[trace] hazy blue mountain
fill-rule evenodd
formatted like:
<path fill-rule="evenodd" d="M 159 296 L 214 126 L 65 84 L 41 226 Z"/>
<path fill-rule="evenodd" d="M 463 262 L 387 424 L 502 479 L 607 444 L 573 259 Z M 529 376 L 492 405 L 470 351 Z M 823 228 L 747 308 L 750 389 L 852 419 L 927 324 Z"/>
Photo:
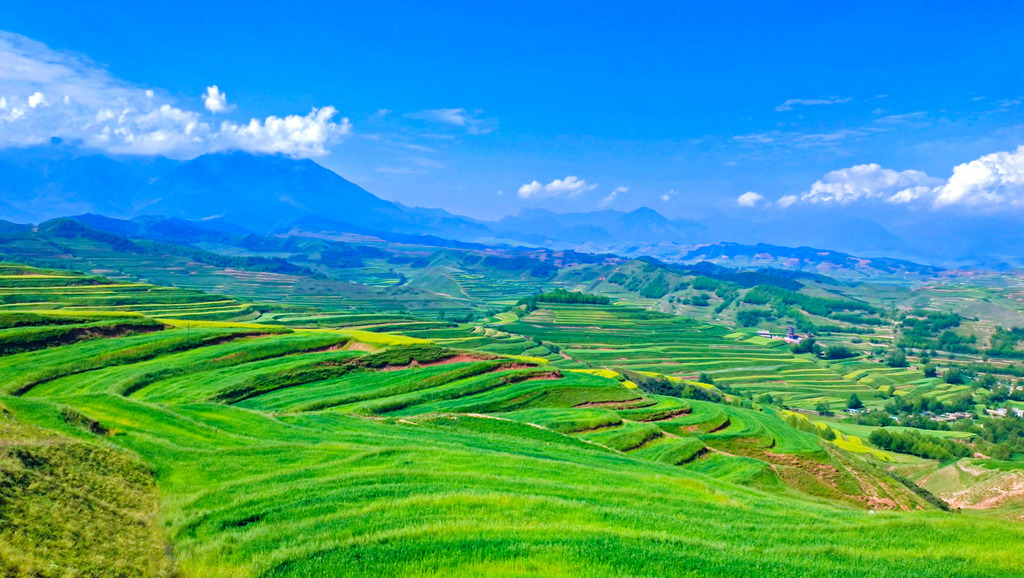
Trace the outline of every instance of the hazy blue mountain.
<path fill-rule="evenodd" d="M 935 217 L 926 222 L 914 222 L 895 229 L 902 237 L 911 240 L 912 253 L 937 262 L 948 262 L 955 261 L 976 263 L 983 262 L 989 265 L 997 265 L 1000 260 L 1008 261 L 1018 266 L 1024 261 L 1024 227 L 1021 223 L 985 216 L 952 215 L 945 217 Z"/>
<path fill-rule="evenodd" d="M 426 234 L 412 234 L 397 232 L 374 230 L 328 218 L 315 215 L 311 215 L 300 219 L 276 232 L 282 234 L 313 235 L 329 235 L 345 233 L 376 238 L 395 243 L 474 249 L 485 249 L 488 245 L 477 243 L 460 241 L 456 239 L 440 237 L 436 235 Z"/>
<path fill-rule="evenodd" d="M 27 225 L 19 224 L 3 220 L 0 220 L 0 233 L 13 233 L 17 232 L 30 231 L 31 227 Z"/>
<path fill-rule="evenodd" d="M 148 185 L 157 177 L 175 166 L 177 162 L 161 157 L 130 157 L 118 159 L 96 154 L 85 153 L 72 146 L 57 144 L 52 146 L 6 149 L 0 151 L 0 210 L 3 218 L 25 221 L 40 222 L 50 218 L 85 212 L 93 212 L 122 217 L 134 215 L 146 205 Z"/>
<path fill-rule="evenodd" d="M 351 216 L 401 212 L 394 205 L 377 197 L 310 160 L 298 160 L 280 156 L 259 156 L 238 152 L 203 155 L 183 163 L 153 184 L 151 194 L 156 200 L 149 213 L 195 219 L 222 217 L 233 220 L 254 220 L 253 226 L 261 228 L 283 224 L 307 215 L 316 214 L 333 217 L 344 212 Z"/>
<path fill-rule="evenodd" d="M 506 217 L 490 225 L 493 230 L 505 238 L 521 240 L 539 244 L 550 243 L 605 243 L 674 241 L 685 242 L 703 238 L 707 233 L 703 225 L 685 221 L 674 221 L 666 218 L 655 210 L 644 207 L 630 212 L 607 210 L 582 213 L 556 213 L 541 209 L 524 209 L 518 215 Z"/>
<path fill-rule="evenodd" d="M 705 242 L 733 242 L 743 244 L 767 243 L 786 246 L 812 246 L 853 253 L 867 253 L 894 255 L 906 254 L 909 248 L 904 240 L 875 221 L 861 216 L 817 210 L 794 210 L 783 216 L 775 215 L 770 219 L 743 219 L 733 216 L 717 215 L 703 220 L 711 232 L 711 239 Z"/>
<path fill-rule="evenodd" d="M 179 244 L 213 243 L 228 244 L 239 237 L 252 233 L 247 229 L 230 224 L 216 221 L 188 221 L 180 218 L 168 217 L 143 216 L 128 220 L 116 219 L 94 214 L 85 214 L 72 217 L 72 218 L 94 229 L 129 237 L 138 237 Z"/>
<path fill-rule="evenodd" d="M 890 206 L 884 211 L 827 210 L 819 207 L 712 215 L 698 219 L 670 219 L 649 208 L 561 213 L 529 208 L 494 222 L 483 222 L 437 209 L 410 207 L 378 197 L 311 160 L 236 152 L 209 154 L 184 162 L 158 157 L 110 157 L 87 152 L 59 141 L 50 145 L 0 150 L 0 219 L 33 224 L 60 216 L 82 215 L 96 224 L 99 215 L 132 221 L 103 225 L 130 234 L 182 241 L 214 234 L 283 233 L 297 228 L 319 232 L 419 237 L 465 243 L 504 243 L 677 259 L 697 245 L 731 242 L 747 245 L 762 243 L 785 247 L 823 247 L 853 255 L 872 255 L 948 265 L 974 263 L 999 266 L 1024 263 L 1024 227 L 1017 223 L 988 216 L 921 214 Z M 138 219 L 145 214 L 154 217 L 150 222 Z"/>
<path fill-rule="evenodd" d="M 465 242 L 428 235 L 416 235 L 372 230 L 327 218 L 313 215 L 301 218 L 278 231 L 272 236 L 257 235 L 251 230 L 220 219 L 190 221 L 176 217 L 142 216 L 127 220 L 92 214 L 83 214 L 70 218 L 92 229 L 129 238 L 141 238 L 185 245 L 191 245 L 207 243 L 251 249 L 251 238 L 273 239 L 282 242 L 311 234 L 335 235 L 343 233 L 376 238 L 395 243 L 468 249 L 487 249 L 488 245 Z M 30 226 L 7 224 L 19 230 L 29 230 Z M 4 230 L 5 221 L 0 221 L 0 233 Z"/>
<path fill-rule="evenodd" d="M 718 243 L 699 247 L 679 255 L 674 260 L 681 263 L 706 262 L 743 268 L 768 267 L 803 271 L 826 272 L 838 269 L 848 270 L 868 274 L 909 274 L 934 275 L 941 271 L 941 268 L 899 259 L 884 257 L 860 257 L 837 251 L 808 247 L 790 247 L 761 243 L 750 245 L 734 243 Z"/>
<path fill-rule="evenodd" d="M 379 198 L 331 171 L 308 159 L 294 159 L 277 155 L 256 155 L 233 152 L 204 155 L 183 163 L 153 184 L 152 193 L 158 200 L 148 209 L 151 213 L 193 219 L 218 218 L 256 230 L 277 230 L 303 217 L 318 216 L 372 230 L 449 236 L 484 235 L 490 233 L 486 227 L 469 219 L 440 210 L 411 209 Z"/>
<path fill-rule="evenodd" d="M 239 152 L 208 154 L 183 162 L 157 157 L 114 158 L 84 152 L 70 145 L 57 145 L 5 150 L 0 153 L 0 218 L 36 223 L 64 215 L 97 214 L 119 218 L 155 215 L 194 220 L 217 220 L 255 230 L 279 229 L 300 218 L 316 215 L 374 230 L 436 235 L 452 238 L 486 237 L 491 231 L 482 223 L 438 209 L 412 208 L 384 200 L 312 161 L 276 155 L 255 155 Z"/>

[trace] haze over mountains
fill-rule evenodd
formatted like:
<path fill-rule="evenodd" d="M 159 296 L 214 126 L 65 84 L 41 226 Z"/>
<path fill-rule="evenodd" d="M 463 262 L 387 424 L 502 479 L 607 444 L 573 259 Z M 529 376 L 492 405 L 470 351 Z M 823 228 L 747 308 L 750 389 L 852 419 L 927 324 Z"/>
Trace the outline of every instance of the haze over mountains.
<path fill-rule="evenodd" d="M 613 210 L 561 213 L 531 207 L 496 221 L 484 222 L 444 210 L 410 207 L 380 198 L 311 160 L 240 152 L 206 154 L 184 162 L 158 157 L 111 157 L 86 153 L 59 143 L 55 145 L 6 150 L 0 153 L 0 218 L 19 223 L 37 223 L 50 218 L 90 213 L 126 219 L 148 216 L 163 216 L 195 222 L 195 228 L 209 231 L 275 233 L 341 233 L 431 236 L 467 242 L 532 245 L 636 256 L 650 255 L 673 263 L 700 258 L 737 264 L 780 264 L 821 252 L 791 249 L 808 246 L 872 257 L 897 257 L 940 265 L 972 264 L 998 267 L 1018 263 L 1024 256 L 1024 238 L 1018 223 L 982 217 L 924 217 L 907 214 L 880 215 L 886 224 L 862 216 L 803 208 L 790 211 L 785 216 L 750 220 L 722 214 L 690 219 L 670 219 L 647 207 L 627 212 Z M 728 242 L 720 248 L 705 249 L 700 246 Z"/>

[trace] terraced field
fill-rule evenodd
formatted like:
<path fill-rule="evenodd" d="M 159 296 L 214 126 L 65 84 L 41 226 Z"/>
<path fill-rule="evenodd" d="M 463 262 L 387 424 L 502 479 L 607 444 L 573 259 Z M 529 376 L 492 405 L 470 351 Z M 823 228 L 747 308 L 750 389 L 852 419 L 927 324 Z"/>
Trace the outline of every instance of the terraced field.
<path fill-rule="evenodd" d="M 940 512 L 864 458 L 790 426 L 776 413 L 727 395 L 723 403 L 645 393 L 613 368 L 667 375 L 679 381 L 704 371 L 735 388 L 765 386 L 774 371 L 791 370 L 786 392 L 826 375 L 847 387 L 868 389 L 779 349 L 728 337 L 725 329 L 627 308 L 554 307 L 519 320 L 505 315 L 495 326 L 405 325 L 394 317 L 326 316 L 274 311 L 252 322 L 260 307 L 224 304 L 225 298 L 21 267 L 7 267 L 3 285 L 14 297 L 0 313 L 0 333 L 25 329 L 56 334 L 0 355 L 0 425 L 7 431 L 30 431 L 0 445 L 0 478 L 6 490 L 0 516 L 18 520 L 18 536 L 49 535 L 50 541 L 21 539 L 18 551 L 0 546 L 0 569 L 12 574 L 71 575 L 88 559 L 94 568 L 112 568 L 125 550 L 76 539 L 73 527 L 40 513 L 38 497 L 18 480 L 58 479 L 69 488 L 138 487 L 105 520 L 129 511 L 142 530 L 117 538 L 140 544 L 130 570 L 137 575 L 233 576 L 384 575 L 621 575 L 625 567 L 633 575 L 853 575 L 940 576 L 1013 575 L 1020 571 L 1015 552 L 1024 530 L 1000 518 Z M 107 481 L 66 474 L 108 455 Z M 70 448 L 57 469 L 51 443 L 57 440 Z M 107 508 L 78 494 L 82 510 Z M 97 319 L 115 320 L 114 330 L 96 330 Z M 61 558 L 41 548 L 64 543 Z M 81 296 L 84 286 L 113 297 Z M 228 307 L 252 308 L 230 318 Z M 193 305 L 168 314 L 174 303 Z"/>
<path fill-rule="evenodd" d="M 194 291 L 136 283 L 112 282 L 101 277 L 62 271 L 49 271 L 42 275 L 27 266 L 0 264 L 0 311 L 52 311 L 59 310 L 63 313 L 82 313 L 101 311 L 108 315 L 119 313 L 158 317 L 203 320 L 233 319 L 238 320 L 258 317 L 258 311 L 250 305 L 231 298 Z"/>
<path fill-rule="evenodd" d="M 882 405 L 873 386 L 846 377 L 850 372 L 845 366 L 826 364 L 805 355 L 794 355 L 780 340 L 767 340 L 679 316 L 668 315 L 628 306 L 553 305 L 536 311 L 521 320 L 495 323 L 494 327 L 509 333 L 523 335 L 558 345 L 568 357 L 589 367 L 613 369 L 617 367 L 633 370 L 654 372 L 678 378 L 694 380 L 701 372 L 711 377 L 715 383 L 739 392 L 756 396 L 767 394 L 791 406 L 812 409 L 818 401 L 826 401 L 840 407 L 854 392 L 869 405 Z"/>
<path fill-rule="evenodd" d="M 196 247 L 177 246 L 178 250 L 142 239 L 131 239 L 94 230 L 79 224 L 66 227 L 68 219 L 48 223 L 34 230 L 0 232 L 0 243 L 7 260 L 34 263 L 49 267 L 69 267 L 104 275 L 119 280 L 143 280 L 147 283 L 166 286 L 182 285 L 211 294 L 226 294 L 262 302 L 304 308 L 369 311 L 421 315 L 435 318 L 442 311 L 449 315 L 467 315 L 475 306 L 467 299 L 454 298 L 400 285 L 397 276 L 385 262 L 370 262 L 367 267 L 334 270 L 334 277 L 313 276 L 310 271 L 291 265 L 283 272 L 213 264 L 188 256 Z M 209 249 L 221 250 L 223 255 L 239 255 L 239 247 L 204 246 Z M 280 258 L 272 253 L 262 255 Z"/>

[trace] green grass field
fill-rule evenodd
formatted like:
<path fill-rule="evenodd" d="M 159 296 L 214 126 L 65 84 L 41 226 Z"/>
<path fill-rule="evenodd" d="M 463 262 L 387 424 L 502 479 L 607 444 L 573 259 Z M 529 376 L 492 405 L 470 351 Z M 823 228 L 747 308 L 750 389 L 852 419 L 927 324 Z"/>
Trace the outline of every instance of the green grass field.
<path fill-rule="evenodd" d="M 719 402 L 644 393 L 615 371 L 651 373 L 680 384 L 702 372 L 736 391 L 776 391 L 798 402 L 873 390 L 835 370 L 777 347 L 730 337 L 728 328 L 621 306 L 561 306 L 541 309 L 522 319 L 505 316 L 487 332 L 473 324 L 400 327 L 409 319 L 273 311 L 246 304 L 232 317 L 216 298 L 173 289 L 136 290 L 135 285 L 28 268 L 10 268 L 3 285 L 22 299 L 45 294 L 47 308 L 28 305 L 0 313 L 0 327 L 68 328 L 80 320 L 55 314 L 124 316 L 147 325 L 107 334 L 85 332 L 0 356 L 0 429 L 0 537 L 0 570 L 12 575 L 326 576 L 330 575 L 757 576 L 1019 576 L 1018 550 L 1024 527 L 995 514 L 940 512 L 878 466 L 878 461 L 792 427 L 775 411 L 729 395 Z M 83 304 L 79 299 L 81 287 L 103 287 L 119 298 Z M 176 316 L 170 304 L 191 303 Z"/>
<path fill-rule="evenodd" d="M 757 396 L 767 394 L 794 407 L 809 409 L 823 399 L 840 407 L 854 392 L 869 405 L 881 405 L 875 387 L 849 378 L 847 369 L 822 362 L 807 355 L 793 355 L 780 341 L 751 339 L 747 333 L 732 333 L 728 328 L 695 321 L 686 317 L 658 313 L 635 307 L 619 306 L 610 308 L 590 305 L 558 305 L 541 309 L 518 321 L 499 325 L 501 330 L 557 344 L 566 356 L 589 367 L 612 369 L 618 367 L 641 371 L 652 371 L 676 377 L 694 379 L 700 372 L 709 375 L 715 382 L 739 392 Z"/>

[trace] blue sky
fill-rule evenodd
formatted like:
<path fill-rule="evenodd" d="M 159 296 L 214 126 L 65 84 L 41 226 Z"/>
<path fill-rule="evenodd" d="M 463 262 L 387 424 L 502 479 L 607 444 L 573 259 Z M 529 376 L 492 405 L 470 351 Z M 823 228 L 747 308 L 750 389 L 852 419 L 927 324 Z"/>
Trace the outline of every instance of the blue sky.
<path fill-rule="evenodd" d="M 0 60 L 0 144 L 14 146 L 56 135 L 120 154 L 163 154 L 185 158 L 211 150 L 244 148 L 311 157 L 380 196 L 413 205 L 438 206 L 476 217 L 495 217 L 533 206 L 563 211 L 652 206 L 668 216 L 781 211 L 800 203 L 843 210 L 872 205 L 992 211 L 1024 208 L 1024 93 L 1024 43 L 1021 39 L 1024 5 L 1012 2 L 790 3 L 467 3 L 227 3 L 157 2 L 96 2 L 2 3 L 0 10 L 8 57 Z M 134 134 L 117 133 L 117 116 L 86 122 L 115 109 L 105 98 L 147 117 L 131 122 Z M 72 80 L 56 84 L 46 73 L 56 62 Z M 15 72 L 2 70 L 12 52 L 27 64 Z M 114 126 L 113 140 L 100 141 L 99 126 Z"/>

